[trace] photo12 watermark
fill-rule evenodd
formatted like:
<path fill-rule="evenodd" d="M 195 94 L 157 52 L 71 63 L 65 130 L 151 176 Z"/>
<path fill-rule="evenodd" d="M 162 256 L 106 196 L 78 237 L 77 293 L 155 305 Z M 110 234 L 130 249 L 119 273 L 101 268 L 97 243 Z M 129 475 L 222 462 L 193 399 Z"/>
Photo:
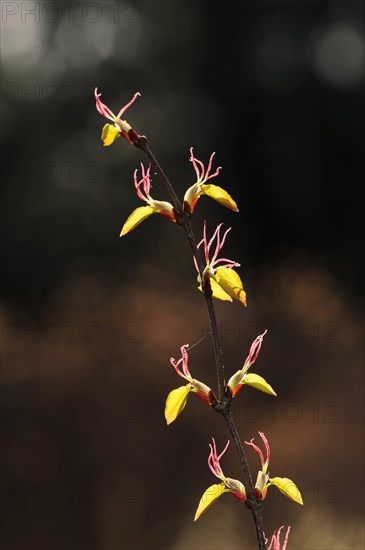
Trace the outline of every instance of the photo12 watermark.
<path fill-rule="evenodd" d="M 142 404 L 136 401 L 114 401 L 109 404 L 101 403 L 94 401 L 19 401 L 5 400 L 0 405 L 1 417 L 1 421 L 4 426 L 11 426 L 15 427 L 35 425 L 42 425 L 46 426 L 55 425 L 75 426 L 86 424 L 92 425 L 99 424 L 112 424 L 116 425 L 131 424 L 137 424 L 146 421 L 143 410 Z"/>
<path fill-rule="evenodd" d="M 31 324 L 7 321 L 1 323 L 1 341 L 3 344 L 18 343 L 28 344 L 29 343 L 41 343 L 54 344 L 58 343 L 67 344 L 95 344 L 104 341 L 110 343 L 138 344 L 140 341 L 140 326 L 136 321 L 118 322 L 114 322 L 106 324 L 93 320 L 85 322 L 80 322 L 72 320 L 54 321 Z"/>
<path fill-rule="evenodd" d="M 82 81 L 39 81 L 7 80 L 3 79 L 1 85 L 1 98 L 4 105 L 14 103 L 27 105 L 37 103 L 56 104 L 54 103 L 79 104 L 94 100 L 95 81 L 88 82 Z M 122 80 L 108 88 L 108 96 L 111 102 L 118 103 L 128 100 L 136 91 L 140 86 L 134 81 L 129 80 L 125 81 Z"/>
<path fill-rule="evenodd" d="M 295 344 L 300 342 L 309 341 L 313 343 L 338 344 L 340 340 L 340 324 L 336 321 L 332 321 L 313 323 L 305 323 L 294 321 L 288 321 L 281 323 L 272 321 L 256 323 L 251 322 L 247 323 L 221 321 L 217 325 L 220 338 L 222 343 L 250 343 L 259 334 L 267 330 L 266 339 L 274 343 L 283 342 L 289 344 Z M 210 323 L 204 322 L 201 326 L 201 337 L 204 338 L 211 333 Z"/>
<path fill-rule="evenodd" d="M 65 21 L 70 24 L 83 22 L 93 24 L 99 23 L 104 19 L 115 23 L 134 24 L 139 23 L 141 15 L 141 3 L 134 1 L 114 1 L 106 0 L 105 2 L 85 1 L 34 1 L 30 0 L 20 1 L 10 1 L 6 0 L 1 2 L 1 23 L 6 24 L 16 21 L 24 24 L 28 23 L 44 23 L 53 24 L 61 21 Z"/>
<path fill-rule="evenodd" d="M 261 422 L 272 424 L 281 421 L 291 424 L 301 424 L 309 422 L 316 424 L 337 424 L 343 421 L 341 406 L 335 401 L 316 402 L 305 404 L 293 401 L 289 402 L 279 402 L 274 400 L 270 402 L 264 401 L 254 401 L 250 400 L 245 402 L 234 402 L 232 406 L 232 416 L 236 422 L 244 422 L 250 424 L 255 424 Z M 201 413 L 202 422 L 207 424 L 214 416 L 215 412 L 206 406 L 202 406 Z"/>
<path fill-rule="evenodd" d="M 38 481 L 3 481 L 0 485 L 1 504 L 10 506 L 40 503 L 52 504 L 73 503 L 92 504 L 110 500 L 115 504 L 133 504 L 141 502 L 145 499 L 145 490 L 141 482 L 132 479 L 124 481 L 115 481 L 110 483 L 88 482 L 83 482 L 72 480 L 42 482 Z"/>

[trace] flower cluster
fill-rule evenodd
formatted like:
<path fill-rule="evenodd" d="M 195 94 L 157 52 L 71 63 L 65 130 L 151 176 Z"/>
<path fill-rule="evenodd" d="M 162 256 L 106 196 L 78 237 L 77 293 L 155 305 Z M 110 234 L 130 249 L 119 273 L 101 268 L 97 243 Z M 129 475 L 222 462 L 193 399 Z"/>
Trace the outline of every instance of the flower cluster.
<path fill-rule="evenodd" d="M 303 501 L 300 493 L 294 482 L 287 478 L 275 477 L 273 478 L 269 476 L 268 470 L 270 458 L 270 447 L 267 439 L 264 433 L 258 432 L 264 444 L 266 452 L 266 459 L 265 459 L 262 451 L 257 445 L 253 443 L 253 438 L 250 442 L 244 441 L 247 445 L 252 446 L 259 455 L 261 462 L 261 469 L 258 473 L 255 488 L 255 495 L 258 500 L 264 500 L 266 497 L 268 488 L 271 486 L 275 486 L 285 495 L 292 500 L 302 505 Z"/>
<path fill-rule="evenodd" d="M 218 167 L 214 173 L 210 174 L 212 167 L 212 163 L 215 152 L 211 154 L 207 170 L 206 170 L 203 162 L 194 157 L 192 146 L 190 149 L 190 161 L 192 162 L 196 175 L 197 179 L 193 186 L 189 187 L 185 194 L 183 203 L 185 212 L 192 214 L 194 211 L 197 203 L 200 196 L 205 195 L 212 198 L 224 206 L 238 213 L 238 209 L 237 205 L 230 195 L 225 190 L 218 186 L 205 183 L 209 180 L 217 176 L 222 167 Z"/>
<path fill-rule="evenodd" d="M 187 380 L 188 384 L 171 391 L 168 396 L 165 407 L 165 416 L 167 424 L 171 424 L 184 409 L 190 392 L 196 392 L 207 404 L 212 405 L 216 400 L 214 393 L 208 386 L 192 378 L 188 366 L 188 345 L 181 346 L 181 359 L 177 361 L 171 357 L 170 361 L 179 376 Z M 245 361 L 243 368 L 235 373 L 228 382 L 227 388 L 233 399 L 245 384 L 265 393 L 275 396 L 277 395 L 271 386 L 264 378 L 254 373 L 247 373 L 247 371 L 256 360 L 259 354 L 263 338 L 267 331 L 266 331 L 255 339 L 251 346 L 249 354 Z M 179 369 L 182 364 L 182 370 Z"/>
<path fill-rule="evenodd" d="M 208 196 L 224 206 L 238 213 L 237 205 L 228 192 L 220 187 L 207 182 L 218 175 L 221 167 L 217 168 L 214 173 L 210 173 L 212 169 L 212 163 L 215 153 L 211 154 L 207 170 L 202 162 L 193 155 L 193 149 L 191 146 L 190 151 L 190 161 L 192 162 L 196 176 L 196 182 L 186 191 L 183 202 L 183 208 L 186 213 L 190 215 L 194 212 L 198 200 L 200 196 L 204 195 Z M 100 100 L 101 95 L 96 88 L 94 92 L 97 111 L 103 116 L 115 124 L 106 124 L 103 128 L 101 138 L 105 146 L 109 146 L 122 136 L 134 145 L 140 136 L 130 125 L 127 121 L 121 119 L 121 117 L 128 108 L 133 104 L 140 93 L 136 92 L 130 102 L 120 109 L 116 116 L 111 109 Z M 121 233 L 121 236 L 125 235 L 151 214 L 157 212 L 163 214 L 171 220 L 176 222 L 176 215 L 171 204 L 163 201 L 153 201 L 149 195 L 149 189 L 150 183 L 149 172 L 150 168 L 145 172 L 142 164 L 142 180 L 145 186 L 149 188 L 144 197 L 136 183 L 136 175 L 134 175 L 136 191 L 139 197 L 149 205 L 149 210 L 146 206 L 144 211 L 139 210 L 135 210 L 128 219 Z"/>
<path fill-rule="evenodd" d="M 169 202 L 165 201 L 154 200 L 150 194 L 151 187 L 150 172 L 151 165 L 145 170 L 143 163 L 141 163 L 142 178 L 138 181 L 137 175 L 138 171 L 137 168 L 134 172 L 134 182 L 137 196 L 148 205 L 136 208 L 128 218 L 123 227 L 120 234 L 121 237 L 128 233 L 136 227 L 149 216 L 155 213 L 161 214 L 174 222 L 176 221 L 176 212 L 173 206 Z M 143 183 L 143 193 L 141 189 Z"/>
<path fill-rule="evenodd" d="M 237 204 L 225 189 L 211 183 L 212 179 L 218 176 L 222 168 L 213 169 L 214 151 L 210 156 L 207 169 L 202 161 L 195 157 L 193 147 L 190 147 L 190 158 L 197 180 L 186 190 L 181 207 L 173 196 L 175 207 L 169 202 L 151 198 L 151 164 L 146 168 L 141 162 L 141 177 L 138 176 L 138 169 L 134 171 L 133 177 L 136 194 L 146 205 L 135 208 L 123 225 L 120 236 L 125 236 L 142 222 L 153 214 L 160 214 L 175 223 L 183 225 L 195 211 L 200 197 L 207 196 L 233 211 L 238 212 Z M 193 260 L 198 274 L 198 289 L 204 293 L 217 299 L 231 302 L 235 300 L 246 306 L 246 294 L 240 277 L 234 268 L 241 266 L 236 261 L 219 256 L 231 227 L 221 234 L 222 223 L 216 227 L 209 239 L 207 235 L 207 224 L 204 220 L 203 237 L 196 247 L 203 250 L 203 260 L 194 256 Z M 166 400 L 164 415 L 168 425 L 175 421 L 185 407 L 190 393 L 195 393 L 207 404 L 223 412 L 211 387 L 192 377 L 189 368 L 188 343 L 180 347 L 181 357 L 177 360 L 171 357 L 170 362 L 177 374 L 188 383 L 171 391 Z M 220 462 L 229 445 L 229 440 L 219 455 L 213 437 L 207 463 L 211 471 L 220 481 L 207 489 L 201 497 L 195 516 L 194 522 L 224 493 L 230 493 L 242 503 L 248 499 L 245 486 L 238 480 L 227 477 L 223 472 Z M 258 501 L 264 501 L 270 486 L 275 486 L 288 498 L 299 504 L 304 504 L 301 495 L 296 485 L 289 478 L 271 477 L 269 473 L 270 447 L 268 440 L 263 432 L 258 432 L 265 448 L 265 454 L 253 439 L 244 442 L 258 453 L 261 463 L 255 483 L 254 496 Z M 231 376 L 225 388 L 225 404 L 230 404 L 230 400 L 236 397 L 245 384 L 273 396 L 278 395 L 264 378 L 254 373 L 248 372 L 257 359 L 267 330 L 258 335 L 251 345 L 248 355 L 242 367 Z M 137 91 L 130 101 L 120 109 L 117 115 L 100 100 L 101 95 L 96 87 L 94 93 L 97 111 L 111 122 L 104 125 L 101 137 L 104 146 L 111 146 L 121 135 L 130 143 L 140 147 L 143 142 L 142 138 L 122 116 L 141 94 Z M 269 544 L 268 550 L 286 550 L 290 528 L 288 526 L 283 544 L 279 541 L 283 526 L 273 533 L 270 544 L 265 536 L 265 544 Z M 159 170 L 159 164 L 154 160 L 154 167 Z"/>
<path fill-rule="evenodd" d="M 246 296 L 241 279 L 237 273 L 233 268 L 241 265 L 233 260 L 225 258 L 217 258 L 225 242 L 227 235 L 232 228 L 227 229 L 221 238 L 220 232 L 222 224 L 218 225 L 211 238 L 208 241 L 206 229 L 206 222 L 204 222 L 203 237 L 198 245 L 198 249 L 204 244 L 204 255 L 206 263 L 202 276 L 202 281 L 200 276 L 197 259 L 193 258 L 195 266 L 198 272 L 199 290 L 211 289 L 213 297 L 226 301 L 232 301 L 234 299 L 239 301 L 246 306 Z M 215 243 L 215 251 L 210 259 L 210 254 L 214 241 Z"/>
<path fill-rule="evenodd" d="M 264 336 L 268 332 L 265 329 L 265 332 L 258 336 L 254 341 L 251 346 L 249 354 L 245 361 L 243 368 L 237 371 L 229 380 L 227 386 L 232 396 L 235 397 L 245 384 L 256 388 L 261 391 L 275 396 L 277 395 L 271 386 L 267 383 L 265 379 L 258 375 L 253 373 L 247 373 L 248 370 L 256 360 L 259 354 Z"/>
<path fill-rule="evenodd" d="M 185 407 L 189 393 L 192 392 L 196 394 L 205 402 L 210 405 L 217 400 L 213 391 L 205 384 L 195 379 L 193 379 L 190 373 L 188 365 L 188 351 L 189 345 L 183 345 L 181 348 L 181 358 L 177 361 L 171 357 L 170 361 L 178 375 L 186 380 L 188 384 L 171 391 L 167 398 L 165 408 L 165 418 L 168 425 L 172 423 L 182 411 Z"/>
<path fill-rule="evenodd" d="M 226 451 L 230 442 L 228 441 L 222 452 L 218 456 L 215 441 L 212 437 L 212 444 L 209 444 L 210 452 L 208 459 L 208 465 L 213 474 L 223 482 L 221 483 L 212 485 L 205 491 L 200 500 L 195 516 L 194 521 L 196 521 L 223 493 L 232 493 L 236 498 L 242 502 L 247 500 L 246 490 L 243 484 L 239 481 L 225 476 L 220 465 L 220 459 Z"/>
<path fill-rule="evenodd" d="M 213 438 L 213 445 L 210 445 L 210 453 L 208 459 L 208 465 L 214 475 L 223 481 L 222 483 L 213 485 L 208 488 L 201 497 L 195 516 L 194 520 L 198 519 L 223 493 L 230 492 L 243 503 L 247 498 L 246 489 L 240 481 L 226 477 L 223 473 L 220 464 L 220 459 L 226 451 L 229 445 L 229 441 L 220 455 L 217 455 L 215 442 Z M 248 445 L 253 446 L 260 456 L 263 470 L 259 471 L 255 491 L 255 496 L 258 500 L 262 500 L 266 497 L 267 489 L 270 485 L 276 486 L 282 493 L 295 502 L 299 504 L 303 504 L 302 498 L 300 493 L 294 482 L 287 478 L 269 478 L 267 471 L 269 465 L 270 455 L 270 448 L 267 439 L 263 433 L 259 433 L 264 442 L 267 453 L 266 461 L 261 451 L 258 447 L 251 442 L 244 442 Z M 270 548 L 273 550 L 281 547 L 274 544 L 279 544 L 280 528 L 278 534 L 274 533 Z M 284 543 L 283 550 L 286 546 L 289 529 Z"/>
<path fill-rule="evenodd" d="M 101 136 L 104 146 L 110 146 L 117 139 L 122 136 L 131 143 L 134 143 L 139 137 L 136 131 L 131 127 L 127 121 L 121 119 L 121 117 L 124 113 L 135 101 L 141 94 L 136 92 L 130 102 L 120 109 L 117 115 L 112 112 L 109 107 L 104 104 L 100 99 L 101 94 L 98 94 L 97 88 L 95 88 L 94 93 L 96 104 L 96 108 L 99 113 L 106 118 L 112 121 L 115 125 L 107 124 L 103 127 Z"/>

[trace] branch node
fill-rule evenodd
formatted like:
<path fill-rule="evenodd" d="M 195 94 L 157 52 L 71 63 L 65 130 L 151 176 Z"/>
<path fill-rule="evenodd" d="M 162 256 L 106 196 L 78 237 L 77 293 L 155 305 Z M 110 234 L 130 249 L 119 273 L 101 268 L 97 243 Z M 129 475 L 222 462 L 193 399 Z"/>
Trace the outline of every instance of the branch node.
<path fill-rule="evenodd" d="M 147 145 L 147 137 L 142 135 L 138 135 L 138 137 L 134 142 L 133 144 L 138 148 L 144 150 L 146 145 Z"/>

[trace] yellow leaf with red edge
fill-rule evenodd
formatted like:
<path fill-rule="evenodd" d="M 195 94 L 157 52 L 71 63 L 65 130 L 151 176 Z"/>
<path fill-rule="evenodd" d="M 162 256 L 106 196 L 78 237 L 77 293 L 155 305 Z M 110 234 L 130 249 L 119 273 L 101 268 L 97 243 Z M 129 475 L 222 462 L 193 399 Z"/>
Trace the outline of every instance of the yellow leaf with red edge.
<path fill-rule="evenodd" d="M 215 200 L 222 205 L 236 212 L 239 212 L 236 202 L 232 198 L 227 191 L 220 187 L 212 184 L 202 184 L 201 187 L 201 191 L 198 195 L 206 195 Z"/>
<path fill-rule="evenodd" d="M 195 522 L 223 493 L 228 492 L 232 492 L 225 486 L 224 482 L 220 484 L 215 484 L 211 486 L 205 491 L 200 500 L 194 519 Z"/>
<path fill-rule="evenodd" d="M 237 272 L 232 269 L 220 266 L 216 268 L 216 272 L 214 277 L 219 286 L 230 296 L 234 299 L 240 301 L 246 307 L 246 292 L 244 291 L 242 282 Z"/>
<path fill-rule="evenodd" d="M 254 373 L 250 373 L 245 375 L 242 385 L 246 384 L 247 385 L 251 386 L 265 393 L 276 396 L 277 395 L 273 389 L 270 384 L 268 384 L 264 378 Z"/>
<path fill-rule="evenodd" d="M 276 478 L 270 478 L 267 486 L 273 485 L 277 487 L 282 493 L 290 499 L 299 504 L 303 506 L 303 502 L 301 494 L 299 490 L 293 481 L 288 478 L 274 477 Z"/>
<path fill-rule="evenodd" d="M 180 387 L 171 391 L 168 396 L 166 402 L 165 409 L 164 413 L 166 421 L 168 425 L 172 423 L 183 410 L 186 404 L 188 395 L 193 389 L 190 383 L 188 385 Z"/>
<path fill-rule="evenodd" d="M 104 146 L 110 146 L 114 141 L 120 137 L 120 132 L 116 129 L 114 125 L 109 124 L 105 124 L 102 130 L 102 133 L 101 138 L 103 142 Z"/>
<path fill-rule="evenodd" d="M 149 216 L 157 212 L 158 211 L 150 206 L 142 206 L 144 207 L 139 207 L 132 212 L 123 226 L 121 231 L 120 236 L 121 237 L 125 235 L 136 227 Z"/>

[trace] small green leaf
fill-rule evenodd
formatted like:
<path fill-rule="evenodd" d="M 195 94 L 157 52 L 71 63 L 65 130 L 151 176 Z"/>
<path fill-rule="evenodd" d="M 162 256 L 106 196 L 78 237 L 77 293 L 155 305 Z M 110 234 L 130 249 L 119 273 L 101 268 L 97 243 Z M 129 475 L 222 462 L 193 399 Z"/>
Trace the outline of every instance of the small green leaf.
<path fill-rule="evenodd" d="M 171 391 L 168 396 L 166 402 L 165 409 L 164 413 L 166 421 L 168 425 L 172 423 L 183 410 L 186 404 L 188 395 L 193 389 L 190 383 L 188 385 L 180 387 Z"/>
<path fill-rule="evenodd" d="M 271 386 L 271 385 L 268 384 L 264 378 L 256 374 L 252 373 L 244 375 L 244 381 L 243 379 L 242 385 L 248 385 L 253 387 L 265 393 L 276 396 L 277 395 Z"/>
<path fill-rule="evenodd" d="M 293 481 L 288 478 L 274 477 L 276 478 L 270 478 L 267 486 L 272 485 L 276 486 L 285 496 L 299 504 L 303 505 L 303 502 L 301 494 L 299 490 Z"/>
<path fill-rule="evenodd" d="M 223 493 L 228 492 L 232 492 L 225 486 L 224 482 L 220 484 L 215 484 L 211 486 L 205 491 L 200 500 L 194 519 L 195 522 Z"/>

